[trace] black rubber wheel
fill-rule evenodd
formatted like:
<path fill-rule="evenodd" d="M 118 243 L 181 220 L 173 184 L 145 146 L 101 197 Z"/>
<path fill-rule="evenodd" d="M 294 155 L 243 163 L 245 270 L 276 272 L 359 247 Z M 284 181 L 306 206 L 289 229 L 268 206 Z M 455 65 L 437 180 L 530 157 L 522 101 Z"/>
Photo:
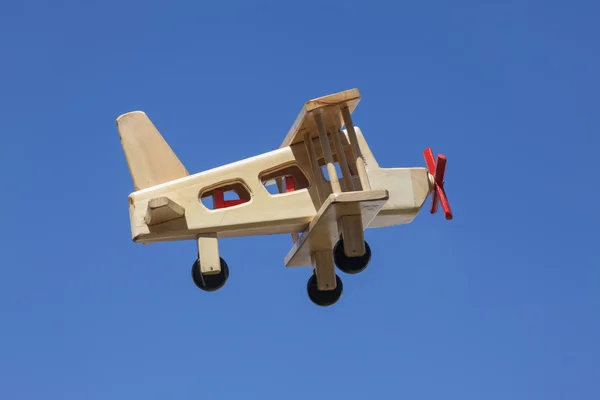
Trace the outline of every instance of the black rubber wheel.
<path fill-rule="evenodd" d="M 349 274 L 356 274 L 361 272 L 366 268 L 370 261 L 371 257 L 371 250 L 367 242 L 365 240 L 365 254 L 357 257 L 348 257 L 344 251 L 344 242 L 341 238 L 336 244 L 333 250 L 334 261 L 337 267 L 343 272 Z"/>
<path fill-rule="evenodd" d="M 340 278 L 336 275 L 336 287 L 334 290 L 326 291 L 319 291 L 317 285 L 316 275 L 314 273 L 309 279 L 307 283 L 307 289 L 308 295 L 311 301 L 316 305 L 325 307 L 330 306 L 336 303 L 340 298 L 342 294 L 343 290 L 343 284 Z"/>
<path fill-rule="evenodd" d="M 229 276 L 229 269 L 227 264 L 222 257 L 220 259 L 220 263 L 221 271 L 217 274 L 202 274 L 201 271 L 199 259 L 195 261 L 192 267 L 192 279 L 196 286 L 204 291 L 208 292 L 212 292 L 217 290 L 224 286 Z"/>

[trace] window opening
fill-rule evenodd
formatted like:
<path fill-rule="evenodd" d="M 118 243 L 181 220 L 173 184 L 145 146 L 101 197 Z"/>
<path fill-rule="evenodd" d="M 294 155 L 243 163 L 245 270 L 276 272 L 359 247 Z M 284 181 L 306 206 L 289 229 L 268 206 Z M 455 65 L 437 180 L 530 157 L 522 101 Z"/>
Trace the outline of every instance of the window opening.
<path fill-rule="evenodd" d="M 227 208 L 246 203 L 250 200 L 251 196 L 247 188 L 241 182 L 236 182 L 232 183 L 226 184 L 205 192 L 201 196 L 201 202 L 206 207 L 213 210 Z"/>
<path fill-rule="evenodd" d="M 270 194 L 274 195 L 291 192 L 309 187 L 309 181 L 297 165 L 292 165 L 262 174 L 260 179 L 265 188 Z"/>

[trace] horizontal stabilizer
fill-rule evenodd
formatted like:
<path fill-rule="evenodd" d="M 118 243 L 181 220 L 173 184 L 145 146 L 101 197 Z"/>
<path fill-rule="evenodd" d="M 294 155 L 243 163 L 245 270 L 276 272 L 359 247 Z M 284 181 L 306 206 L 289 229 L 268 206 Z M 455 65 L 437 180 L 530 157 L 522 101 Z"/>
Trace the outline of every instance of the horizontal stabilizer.
<path fill-rule="evenodd" d="M 185 209 L 173 201 L 166 197 L 153 198 L 149 201 L 145 219 L 146 225 L 155 225 L 183 217 L 185 214 Z"/>
<path fill-rule="evenodd" d="M 135 190 L 140 190 L 183 177 L 188 176 L 188 172 L 182 163 L 145 113 L 140 110 L 124 114 L 117 118 L 116 123 L 119 134 Z"/>

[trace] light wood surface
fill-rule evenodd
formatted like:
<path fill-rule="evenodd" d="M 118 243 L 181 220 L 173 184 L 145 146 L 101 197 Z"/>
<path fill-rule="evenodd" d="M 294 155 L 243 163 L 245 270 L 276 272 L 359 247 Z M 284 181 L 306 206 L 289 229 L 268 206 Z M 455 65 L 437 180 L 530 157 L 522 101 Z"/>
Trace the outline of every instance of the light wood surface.
<path fill-rule="evenodd" d="M 346 215 L 341 217 L 338 222 L 338 228 L 341 233 L 344 240 L 344 252 L 347 257 L 356 257 L 364 255 L 366 251 L 364 237 L 364 229 L 362 217 L 361 215 Z"/>
<path fill-rule="evenodd" d="M 355 89 L 307 101 L 281 148 L 219 167 L 190 175 L 153 124 L 143 112 L 126 113 L 118 118 L 117 125 L 135 189 L 128 197 L 132 238 L 136 243 L 151 243 L 181 240 L 193 240 L 212 250 L 204 251 L 208 265 L 217 266 L 218 247 L 209 243 L 221 238 L 291 233 L 293 246 L 285 263 L 289 266 L 312 266 L 311 251 L 331 251 L 341 232 L 348 241 L 351 255 L 362 255 L 363 229 L 410 223 L 420 211 L 433 187 L 432 178 L 425 167 L 398 168 L 382 168 L 374 157 L 360 128 L 351 123 L 352 129 L 339 130 L 360 99 L 359 91 Z M 333 163 L 341 163 L 342 179 L 338 181 L 339 189 L 324 177 L 320 169 Z M 203 203 L 203 197 L 219 194 L 220 209 L 211 209 Z M 229 189 L 239 191 L 241 201 L 224 201 L 221 195 Z M 281 193 L 271 194 L 263 185 L 262 180 L 276 181 Z M 315 114 L 320 116 L 326 136 L 319 137 Z M 283 182 L 292 178 L 293 190 L 283 190 Z M 372 190 L 362 191 L 361 181 L 367 181 Z M 342 107 L 348 107 L 346 118 Z M 359 176 L 364 171 L 365 179 Z"/>
<path fill-rule="evenodd" d="M 201 272 L 208 275 L 213 274 L 218 274 L 221 272 L 220 255 L 218 245 L 218 238 L 216 234 L 212 233 L 210 234 L 206 234 L 200 235 L 197 239 L 198 253 L 200 262 Z"/>
<path fill-rule="evenodd" d="M 121 115 L 117 118 L 116 123 L 120 138 L 135 190 L 140 190 L 190 175 L 186 169 L 165 140 L 144 112 L 135 111 Z"/>
<path fill-rule="evenodd" d="M 316 251 L 310 254 L 310 261 L 316 276 L 318 290 L 323 291 L 335 290 L 337 286 L 335 267 L 331 251 L 329 250 L 325 250 L 323 251 Z"/>
<path fill-rule="evenodd" d="M 331 257 L 331 251 L 339 239 L 338 222 L 342 216 L 360 215 L 363 227 L 368 227 L 379 211 L 389 198 L 389 193 L 385 190 L 374 190 L 372 191 L 350 192 L 331 194 L 324 203 L 301 237 L 292 247 L 285 259 L 285 266 L 290 267 L 308 266 L 312 265 L 311 254 L 320 251 L 328 251 Z"/>
<path fill-rule="evenodd" d="M 149 188 L 131 193 L 129 197 L 132 237 L 135 242 L 144 243 L 164 242 L 178 240 L 196 240 L 198 234 L 215 232 L 219 238 L 290 233 L 304 232 L 321 207 L 321 198 L 325 199 L 332 193 L 331 186 L 322 176 L 320 169 L 314 172 L 318 175 L 313 176 L 309 154 L 305 141 L 292 146 L 266 153 Z M 387 190 L 390 197 L 368 227 L 382 227 L 410 223 L 419 212 L 432 188 L 430 177 L 425 167 L 407 168 L 381 168 L 369 148 L 360 129 L 355 127 L 358 140 L 373 190 Z M 297 165 L 310 182 L 307 188 L 276 195 L 269 194 L 258 178 L 274 170 L 288 170 L 290 165 Z M 241 182 L 248 190 L 250 200 L 242 204 L 220 210 L 209 210 L 201 202 L 198 196 L 216 186 L 227 186 L 233 182 Z M 185 209 L 185 217 L 153 225 L 147 225 L 146 218 L 149 201 L 164 196 Z M 341 137 L 347 149 L 346 132 L 342 131 Z M 316 157 L 324 157 L 320 149 L 315 149 Z M 358 177 L 353 176 L 354 184 L 359 185 Z M 315 138 L 312 142 L 318 144 L 319 139 Z"/>
<path fill-rule="evenodd" d="M 355 190 L 353 181 L 352 176 L 346 155 L 346 151 L 342 143 L 341 136 L 344 133 L 337 131 L 330 133 L 334 144 L 336 159 L 341 168 L 343 181 L 344 184 L 343 191 L 353 191 Z"/>
<path fill-rule="evenodd" d="M 345 91 L 309 100 L 305 103 L 281 145 L 280 148 L 292 145 L 301 142 L 305 140 L 305 133 L 309 134 L 311 138 L 318 138 L 318 132 L 316 123 L 311 113 L 315 111 L 319 111 L 323 121 L 326 132 L 336 132 L 342 129 L 343 124 L 343 120 L 340 108 L 344 106 L 348 107 L 350 113 L 354 111 L 360 100 L 361 96 L 358 89 L 351 89 Z"/>
<path fill-rule="evenodd" d="M 128 198 L 132 242 L 145 244 L 187 240 L 196 242 L 200 272 L 204 275 L 218 275 L 211 278 L 204 276 L 204 282 L 213 289 L 225 282 L 208 283 L 221 279 L 222 272 L 219 239 L 263 235 L 290 234 L 292 244 L 283 261 L 286 267 L 309 267 L 314 270 L 307 287 L 311 299 L 319 305 L 329 305 L 338 298 L 343 288 L 336 274 L 333 250 L 342 238 L 346 257 L 360 257 L 366 254 L 364 235 L 366 229 L 377 228 L 411 223 L 421 210 L 432 191 L 442 197 L 442 205 L 451 217 L 449 207 L 443 199 L 444 156 L 439 155 L 437 164 L 430 149 L 424 151 L 427 167 L 382 168 L 374 156 L 360 128 L 354 125 L 352 114 L 362 98 L 357 88 L 309 100 L 305 103 L 278 149 L 190 175 L 156 127 L 144 112 L 136 111 L 118 116 L 116 124 L 134 188 Z M 208 142 L 199 147 L 198 153 L 201 158 L 203 152 L 226 152 L 228 148 L 207 148 Z M 192 270 L 194 281 L 201 287 L 196 270 Z M 376 133 L 382 135 L 397 135 L 397 131 Z M 318 291 L 314 291 L 315 278 Z"/>
<path fill-rule="evenodd" d="M 155 225 L 179 218 L 185 217 L 185 209 L 168 198 L 166 197 L 153 198 L 148 202 L 148 206 L 145 218 L 146 225 Z"/>
<path fill-rule="evenodd" d="M 326 197 L 324 193 L 328 190 L 323 187 L 324 182 L 322 176 L 317 157 L 317 153 L 314 144 L 314 140 L 310 139 L 310 132 L 305 132 L 305 147 L 306 153 L 308 157 L 308 163 L 310 167 L 314 189 L 317 195 L 317 208 L 322 204 Z M 292 148 L 296 147 L 296 148 L 300 145 L 296 143 Z M 300 154 L 302 152 L 297 152 Z"/>
<path fill-rule="evenodd" d="M 363 158 L 354 125 L 351 115 L 351 111 L 346 107 L 342 107 L 341 111 L 342 117 L 348 133 L 348 138 L 351 144 L 351 150 L 352 158 L 358 174 L 362 190 L 370 190 L 371 187 L 366 169 L 365 161 Z"/>
<path fill-rule="evenodd" d="M 322 116 L 319 114 L 315 114 L 314 118 L 315 118 L 321 148 L 324 155 L 326 166 L 328 173 L 329 179 L 333 193 L 341 193 L 341 188 L 336 169 L 331 148 L 330 139 L 325 128 Z"/>
<path fill-rule="evenodd" d="M 198 234 L 216 233 L 219 238 L 229 237 L 300 232 L 306 227 L 316 213 L 317 207 L 314 202 L 312 185 L 306 188 L 274 195 L 268 192 L 259 178 L 276 169 L 286 171 L 290 165 L 295 165 L 306 175 L 306 167 L 298 161 L 292 149 L 288 147 L 192 175 L 150 188 L 130 193 L 130 214 L 133 225 L 133 241 L 147 243 L 160 241 L 183 240 L 195 240 Z M 157 225 L 149 226 L 145 221 L 147 205 L 153 198 L 165 197 L 185 208 L 185 218 L 165 222 Z M 204 194 L 218 188 L 244 188 L 244 193 L 240 197 L 249 199 L 244 203 L 221 209 L 210 209 L 201 201 Z"/>

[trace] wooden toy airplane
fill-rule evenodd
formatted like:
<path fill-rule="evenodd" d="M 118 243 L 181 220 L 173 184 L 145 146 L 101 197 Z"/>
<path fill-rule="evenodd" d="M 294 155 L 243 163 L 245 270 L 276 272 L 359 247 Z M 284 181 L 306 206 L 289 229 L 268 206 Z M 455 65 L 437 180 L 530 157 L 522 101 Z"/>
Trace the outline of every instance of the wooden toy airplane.
<path fill-rule="evenodd" d="M 328 306 L 338 302 L 344 286 L 334 267 L 345 273 L 353 274 L 363 271 L 371 259 L 371 249 L 364 239 L 364 229 L 411 223 L 420 211 L 428 196 L 432 194 L 431 214 L 435 213 L 440 202 L 448 221 L 453 217 L 444 190 L 444 177 L 446 158 L 441 154 L 435 159 L 431 148 L 424 151 L 427 168 L 381 168 L 373 156 L 360 129 L 353 124 L 351 115 L 360 100 L 359 90 L 353 89 L 307 101 L 279 149 L 203 172 L 191 176 L 145 113 L 136 111 L 119 116 L 116 123 L 135 190 L 128 196 L 132 238 L 135 243 L 150 243 L 192 239 L 197 242 L 198 256 L 192 267 L 192 277 L 195 284 L 204 291 L 213 291 L 223 287 L 229 276 L 229 266 L 219 254 L 218 239 L 254 235 L 291 234 L 293 244 L 284 261 L 286 267 L 311 266 L 313 272 L 307 284 L 308 297 L 317 305 Z"/>

